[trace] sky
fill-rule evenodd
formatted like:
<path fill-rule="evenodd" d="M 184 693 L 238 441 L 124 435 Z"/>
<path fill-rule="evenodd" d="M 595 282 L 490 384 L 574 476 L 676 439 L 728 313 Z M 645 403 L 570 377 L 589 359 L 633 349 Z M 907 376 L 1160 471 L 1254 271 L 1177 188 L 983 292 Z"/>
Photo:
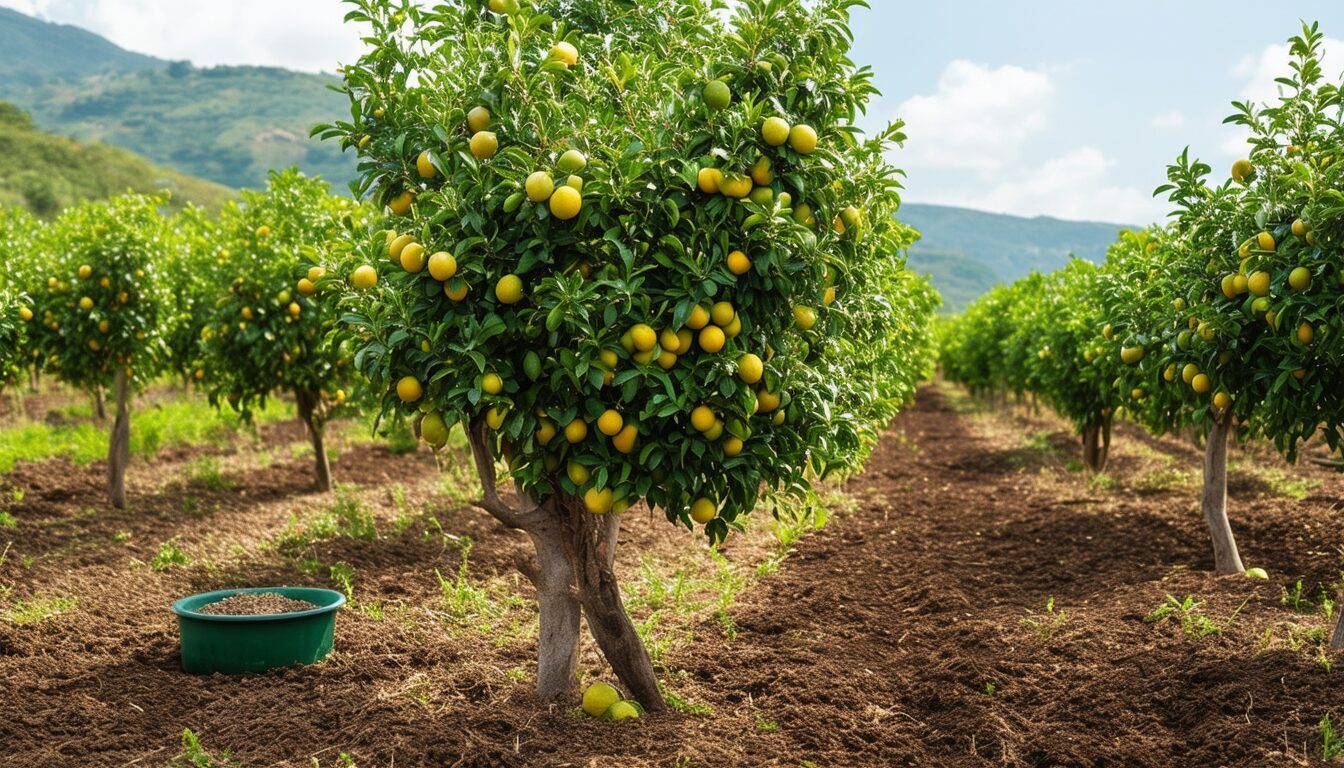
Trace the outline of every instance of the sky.
<path fill-rule="evenodd" d="M 1320 20 L 1323 32 L 1344 38 L 1344 3 L 1328 0 L 1265 3 L 1246 0 L 1134 0 L 1123 3 L 1036 0 L 1024 4 L 994 0 L 869 0 L 872 10 L 855 10 L 853 60 L 873 67 L 882 95 L 861 123 L 870 130 L 899 117 L 907 122 L 908 142 L 891 157 L 907 174 L 905 199 L 1022 215 L 1141 224 L 1162 218 L 1169 207 L 1150 193 L 1165 180 L 1165 168 L 1186 145 L 1221 174 L 1244 152 L 1244 136 L 1221 124 L 1233 100 L 1274 98 L 1274 77 L 1287 72 L 1287 38 L 1300 30 L 1300 19 Z M 178 0 L 0 0 L 0 4 L 46 19 L 85 27 L 128 49 L 170 59 L 187 59 L 198 65 L 257 64 L 327 72 L 360 54 L 357 29 L 343 24 L 344 5 L 337 0 L 231 0 L 207 3 Z M 1327 42 L 1326 69 L 1333 77 L 1344 64 L 1344 43 Z"/>

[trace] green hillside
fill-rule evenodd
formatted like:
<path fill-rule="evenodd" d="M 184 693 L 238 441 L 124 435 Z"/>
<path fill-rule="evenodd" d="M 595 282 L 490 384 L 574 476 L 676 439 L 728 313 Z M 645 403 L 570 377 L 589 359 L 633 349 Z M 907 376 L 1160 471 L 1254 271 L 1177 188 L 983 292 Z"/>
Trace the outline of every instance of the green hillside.
<path fill-rule="evenodd" d="M 39 131 L 27 115 L 11 104 L 0 102 L 0 205 L 22 205 L 40 216 L 52 216 L 68 205 L 81 200 L 103 198 L 128 191 L 146 192 L 171 191 L 174 205 L 179 207 L 190 202 L 207 207 L 217 207 L 235 194 L 231 189 L 159 167 L 124 149 L 96 143 L 83 143 Z"/>
<path fill-rule="evenodd" d="M 0 96 L 27 110 L 40 128 L 86 141 L 100 141 L 124 147 L 180 172 L 236 188 L 264 184 L 268 169 L 298 165 L 309 175 L 320 175 L 339 187 L 354 176 L 354 161 L 351 155 L 342 156 L 337 145 L 308 138 L 313 124 L 334 119 L 349 110 L 345 97 L 328 88 L 337 78 L 266 67 L 217 67 L 201 69 L 184 62 L 170 62 L 125 51 L 104 39 L 72 27 L 48 23 L 8 11 L 0 11 L 0 34 L 5 43 L 0 54 Z"/>
<path fill-rule="evenodd" d="M 1100 262 L 1120 231 L 1134 227 L 1115 224 L 1067 221 L 1046 217 L 1026 218 L 937 205 L 904 204 L 899 212 L 900 219 L 920 231 L 924 237 L 911 249 L 909 264 L 916 271 L 931 275 L 933 284 L 944 296 L 944 313 L 958 313 L 971 301 L 997 283 L 1010 282 L 1032 271 L 1052 271 L 1063 266 L 1072 254 L 1092 262 Z"/>

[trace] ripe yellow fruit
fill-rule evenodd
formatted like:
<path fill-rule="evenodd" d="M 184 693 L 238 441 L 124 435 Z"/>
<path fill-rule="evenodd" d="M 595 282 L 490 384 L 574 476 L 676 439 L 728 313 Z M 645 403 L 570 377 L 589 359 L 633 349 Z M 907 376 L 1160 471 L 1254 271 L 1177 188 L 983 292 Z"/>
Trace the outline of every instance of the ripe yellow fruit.
<path fill-rule="evenodd" d="M 31 321 L 35 315 L 30 308 L 26 306 L 21 306 L 19 309 L 19 316 L 24 321 Z"/>
<path fill-rule="evenodd" d="M 1291 233 L 1298 237 L 1305 237 L 1307 233 L 1306 224 L 1300 219 L 1295 219 L 1291 226 Z"/>
<path fill-rule="evenodd" d="M 725 196 L 737 199 L 747 198 L 751 194 L 753 186 L 752 179 L 748 176 L 737 175 L 729 176 L 725 175 L 719 182 L 719 191 Z"/>
<path fill-rule="evenodd" d="M 1261 297 L 1267 296 L 1270 292 L 1271 278 L 1270 274 L 1265 271 L 1256 271 L 1249 276 L 1247 280 L 1247 285 L 1250 292 L 1255 295 Z"/>
<path fill-rule="evenodd" d="M 700 331 L 698 340 L 700 346 L 704 351 L 712 354 L 721 351 L 724 347 L 726 343 L 726 336 L 723 330 L 716 326 L 707 326 Z"/>
<path fill-rule="evenodd" d="M 767 145 L 775 147 L 783 145 L 790 138 L 790 124 L 780 117 L 770 117 L 763 122 L 761 130 L 762 137 Z"/>
<path fill-rule="evenodd" d="M 1182 368 L 1182 372 L 1181 374 L 1183 382 L 1188 384 L 1191 383 L 1194 377 L 1199 374 L 1199 369 L 1197 365 L 1193 363 L 1188 363 Z"/>
<path fill-rule="evenodd" d="M 744 448 L 744 444 L 742 440 L 734 436 L 730 436 L 723 441 L 723 450 L 725 455 L 729 457 L 734 457 L 740 454 Z"/>
<path fill-rule="evenodd" d="M 1127 365 L 1135 365 L 1142 360 L 1146 353 L 1145 347 L 1122 347 L 1120 353 L 1122 362 Z"/>
<path fill-rule="evenodd" d="M 94 308 L 94 301 L 88 296 L 80 298 L 79 304 L 80 310 L 89 311 Z"/>
<path fill-rule="evenodd" d="M 690 352 L 694 343 L 694 334 L 689 328 L 684 328 L 676 333 L 678 345 L 674 351 L 678 355 L 684 355 Z"/>
<path fill-rule="evenodd" d="M 833 304 L 836 298 L 836 288 L 832 286 L 831 287 L 827 287 L 823 294 L 822 302 L 824 306 L 829 306 Z"/>
<path fill-rule="evenodd" d="M 697 305 L 692 308 L 685 322 L 686 327 L 692 330 L 700 330 L 709 324 L 711 318 L 708 312 L 701 305 Z"/>
<path fill-rule="evenodd" d="M 405 234 L 396 237 L 388 243 L 388 255 L 394 261 L 398 261 L 404 248 L 415 241 L 414 235 Z"/>
<path fill-rule="evenodd" d="M 1310 323 L 1303 321 L 1298 327 L 1296 331 L 1296 337 L 1299 342 L 1304 345 L 1310 345 L 1314 338 L 1314 331 L 1313 327 Z"/>
<path fill-rule="evenodd" d="M 371 265 L 362 265 L 353 272 L 351 280 L 354 287 L 359 290 L 367 290 L 372 288 L 377 284 L 378 278 L 376 270 Z"/>
<path fill-rule="evenodd" d="M 425 442 L 433 446 L 441 447 L 447 443 L 449 436 L 449 429 L 441 414 L 437 411 L 431 411 L 425 415 L 421 422 L 420 433 Z"/>
<path fill-rule="evenodd" d="M 714 304 L 711 309 L 710 314 L 712 320 L 714 324 L 722 327 L 731 323 L 736 316 L 736 312 L 732 304 L 726 301 L 721 301 Z"/>
<path fill-rule="evenodd" d="M 1246 275 L 1239 273 L 1233 276 L 1233 287 L 1235 295 L 1240 295 L 1246 293 L 1249 288 L 1249 282 Z"/>
<path fill-rule="evenodd" d="M 430 256 L 427 263 L 430 275 L 437 281 L 444 282 L 452 278 L 456 274 L 457 262 L 449 252 L 439 251 Z"/>
<path fill-rule="evenodd" d="M 724 178 L 724 174 L 718 168 L 701 168 L 697 175 L 697 184 L 700 191 L 706 194 L 718 194 L 720 191 L 720 186 Z"/>
<path fill-rule="evenodd" d="M 698 498 L 692 505 L 690 515 L 693 521 L 699 524 L 707 524 L 718 516 L 718 511 L 717 506 L 714 501 L 706 498 Z"/>
<path fill-rule="evenodd" d="M 295 302 L 291 302 L 288 307 L 288 311 L 291 316 L 296 318 L 300 316 L 302 309 L 300 305 Z"/>
<path fill-rule="evenodd" d="M 569 174 L 573 174 L 584 169 L 587 165 L 587 158 L 581 151 L 574 149 L 569 149 L 560 156 L 557 161 L 557 167 L 562 173 Z"/>
<path fill-rule="evenodd" d="M 459 302 L 466 298 L 469 292 L 469 287 L 465 280 L 458 280 L 444 283 L 444 295 L 454 302 Z"/>
<path fill-rule="evenodd" d="M 1230 395 L 1223 391 L 1219 391 L 1214 395 L 1213 402 L 1214 407 L 1220 411 L 1225 410 L 1231 405 L 1232 399 Z"/>
<path fill-rule="evenodd" d="M 630 329 L 631 338 L 635 348 L 641 352 L 650 352 L 657 344 L 657 335 L 652 327 L 642 323 L 634 326 Z"/>
<path fill-rule="evenodd" d="M 405 190 L 388 202 L 388 206 L 394 215 L 401 216 L 405 216 L 410 212 L 415 196 L 414 192 L 409 190 Z"/>
<path fill-rule="evenodd" d="M 1235 284 L 1234 275 L 1230 274 L 1226 274 L 1220 281 L 1220 287 L 1223 294 L 1228 298 L 1235 298 L 1237 294 L 1235 288 Z"/>
<path fill-rule="evenodd" d="M 437 175 L 437 170 L 431 161 L 429 150 L 424 150 L 418 156 L 416 162 L 417 171 L 422 178 L 429 179 L 434 179 Z"/>
<path fill-rule="evenodd" d="M 600 491 L 595 488 L 589 488 L 584 495 L 585 506 L 590 513 L 597 515 L 601 515 L 609 513 L 612 509 L 614 500 L 613 497 L 613 492 L 610 488 L 601 490 Z"/>
<path fill-rule="evenodd" d="M 571 220 L 579 214 L 582 206 L 582 195 L 578 190 L 566 185 L 556 189 L 550 197 L 549 206 L 552 215 L 561 220 Z"/>
<path fill-rule="evenodd" d="M 680 347 L 680 341 L 675 331 L 668 329 L 663 330 L 659 336 L 659 344 L 664 351 L 674 352 Z"/>
<path fill-rule="evenodd" d="M 1163 370 L 1163 377 L 1166 382 L 1173 382 L 1177 374 L 1177 366 L 1175 363 L 1171 363 Z"/>
<path fill-rule="evenodd" d="M 403 248 L 399 257 L 399 261 L 403 269 L 409 273 L 419 273 L 424 269 L 426 261 L 424 246 L 416 242 L 407 245 Z"/>
<path fill-rule="evenodd" d="M 1210 391 L 1211 387 L 1211 380 L 1206 374 L 1200 373 L 1194 376 L 1189 384 L 1196 393 L 1204 394 Z"/>
<path fill-rule="evenodd" d="M 727 258 L 727 268 L 735 275 L 742 275 L 747 273 L 752 267 L 752 262 L 743 251 L 732 251 Z"/>
<path fill-rule="evenodd" d="M 1276 251 L 1276 242 L 1273 236 L 1268 232 L 1260 232 L 1256 237 L 1257 246 L 1263 251 Z"/>
<path fill-rule="evenodd" d="M 817 321 L 816 313 L 812 308 L 805 306 L 794 306 L 793 311 L 795 325 L 799 330 L 808 331 L 814 327 Z"/>
<path fill-rule="evenodd" d="M 578 52 L 575 46 L 570 43 L 565 41 L 561 41 L 552 46 L 547 57 L 553 61 L 557 61 L 568 67 L 577 64 L 578 60 Z"/>
<path fill-rule="evenodd" d="M 612 409 L 607 409 L 599 418 L 597 422 L 598 428 L 601 433 L 609 437 L 613 437 L 619 434 L 624 426 L 624 420 L 620 413 Z"/>
<path fill-rule="evenodd" d="M 731 90 L 727 84 L 719 80 L 713 80 L 706 84 L 703 91 L 703 101 L 708 108 L 713 111 L 719 111 L 726 108 L 731 103 Z"/>
<path fill-rule="evenodd" d="M 396 386 L 396 390 L 399 397 L 403 402 L 410 403 L 418 401 L 423 395 L 423 389 L 421 384 L 414 376 L 405 376 L 399 380 Z"/>
<path fill-rule="evenodd" d="M 484 392 L 491 395 L 496 395 L 501 393 L 504 388 L 504 383 L 502 379 L 498 374 L 491 372 L 483 375 L 481 383 L 481 387 Z"/>
<path fill-rule="evenodd" d="M 1142 400 L 1144 396 L 1144 390 L 1140 388 L 1135 388 L 1131 390 L 1131 398 L 1135 400 Z"/>
<path fill-rule="evenodd" d="M 764 371 L 763 362 L 759 356 L 751 353 L 748 353 L 741 356 L 738 361 L 737 368 L 737 373 L 740 380 L 747 384 L 755 384 L 759 382 L 763 376 Z"/>
<path fill-rule="evenodd" d="M 88 346 L 91 351 L 96 352 L 100 351 L 101 347 L 100 343 L 96 340 L 88 340 Z"/>
<path fill-rule="evenodd" d="M 325 269 L 320 266 L 315 266 L 310 268 L 307 274 L 307 279 L 311 282 L 315 283 L 325 275 Z"/>
<path fill-rule="evenodd" d="M 607 717 L 613 722 L 620 722 L 630 719 L 637 719 L 640 715 L 639 709 L 636 708 L 634 704 L 628 701 L 619 701 L 612 705 L 607 713 Z"/>
<path fill-rule="evenodd" d="M 571 444 L 576 444 L 585 439 L 588 433 L 588 427 L 586 422 L 581 418 L 576 418 L 567 425 L 565 429 L 565 434 L 567 441 Z"/>
<path fill-rule="evenodd" d="M 616 436 L 612 438 L 613 446 L 620 452 L 627 455 L 633 452 L 635 447 L 638 434 L 638 429 L 633 425 L 627 424 Z"/>
<path fill-rule="evenodd" d="M 550 198 L 554 190 L 554 183 L 550 175 L 543 171 L 538 171 L 529 175 L 525 183 L 526 194 L 530 201 L 536 203 L 544 202 Z"/>
<path fill-rule="evenodd" d="M 105 319 L 98 322 L 98 329 L 100 332 L 105 334 L 109 332 L 110 328 L 110 322 Z"/>
<path fill-rule="evenodd" d="M 566 467 L 566 475 L 575 486 L 583 486 L 588 482 L 591 476 L 591 471 L 586 467 L 574 461 L 569 461 Z"/>
<path fill-rule="evenodd" d="M 800 124 L 793 127 L 789 134 L 789 143 L 792 149 L 799 154 L 808 155 L 815 151 L 818 141 L 817 132 L 809 126 Z"/>
<path fill-rule="evenodd" d="M 767 187 L 772 184 L 775 178 L 775 174 L 773 173 L 771 159 L 765 156 L 760 156 L 752 168 L 750 175 L 754 183 L 763 187 Z"/>
<path fill-rule="evenodd" d="M 496 155 L 499 145 L 498 139 L 495 133 L 490 131 L 477 131 L 470 140 L 469 148 L 472 155 L 479 160 L 491 159 Z"/>
<path fill-rule="evenodd" d="M 1311 282 L 1311 273 L 1307 268 L 1298 266 L 1290 272 L 1289 279 L 1289 284 L 1294 290 L 1303 291 L 1309 287 Z"/>
<path fill-rule="evenodd" d="M 480 133 L 490 126 L 491 114 L 487 108 L 483 106 L 475 106 L 467 114 L 467 123 L 469 131 L 474 135 Z"/>
<path fill-rule="evenodd" d="M 660 367 L 665 370 L 670 370 L 676 365 L 678 357 L 674 351 L 664 348 L 657 358 L 657 362 Z"/>
<path fill-rule="evenodd" d="M 613 687 L 605 683 L 598 682 L 588 687 L 583 693 L 582 704 L 583 710 L 592 717 L 601 717 L 609 709 L 621 699 L 619 692 Z"/>
<path fill-rule="evenodd" d="M 711 409 L 703 405 L 695 407 L 691 414 L 691 425 L 699 432 L 706 432 L 714 426 L 717 421 L 717 417 Z"/>
<path fill-rule="evenodd" d="M 1234 181 L 1239 184 L 1244 184 L 1254 172 L 1254 168 L 1249 160 L 1244 158 L 1234 161 L 1232 166 L 1231 175 Z"/>
<path fill-rule="evenodd" d="M 548 445 L 555 436 L 557 432 L 555 424 L 548 419 L 541 419 L 536 433 L 537 441 L 540 445 L 544 446 Z"/>
<path fill-rule="evenodd" d="M 78 274 L 81 279 L 89 279 L 92 274 L 92 267 L 89 265 L 81 265 L 78 270 Z"/>
<path fill-rule="evenodd" d="M 495 293 L 498 300 L 505 305 L 512 305 L 521 301 L 524 295 L 524 287 L 521 278 L 516 275 L 510 274 L 500 278 L 495 287 Z"/>
<path fill-rule="evenodd" d="M 492 406 L 487 410 L 486 417 L 487 426 L 491 429 L 498 430 L 502 427 L 506 412 L 497 407 Z"/>
<path fill-rule="evenodd" d="M 742 323 L 740 315 L 733 318 L 733 321 L 723 328 L 725 335 L 730 339 L 735 338 L 740 335 L 742 328 Z"/>

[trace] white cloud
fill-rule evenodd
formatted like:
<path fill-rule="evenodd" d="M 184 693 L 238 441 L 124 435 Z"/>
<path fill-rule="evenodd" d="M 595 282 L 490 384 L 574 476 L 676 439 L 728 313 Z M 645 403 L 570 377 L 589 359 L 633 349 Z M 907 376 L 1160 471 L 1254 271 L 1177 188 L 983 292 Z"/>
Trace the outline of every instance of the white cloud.
<path fill-rule="evenodd" d="M 1086 220 L 1142 225 L 1164 217 L 1167 205 L 1143 190 L 1113 183 L 1111 172 L 1116 164 L 1097 148 L 1084 146 L 1048 160 L 1036 167 L 1021 168 L 1011 175 L 1013 180 L 1003 181 L 983 192 L 963 190 L 938 194 L 939 200 L 928 201 L 976 208 L 995 212 L 1026 216 L 1046 215 L 1063 219 Z"/>
<path fill-rule="evenodd" d="M 988 176 L 999 171 L 1016 160 L 1024 144 L 1045 128 L 1055 89 L 1048 73 L 1008 65 L 992 68 L 963 60 L 955 60 L 948 65 L 940 77 L 935 94 L 913 96 L 898 107 L 897 112 L 907 123 L 908 150 L 901 158 L 910 168 L 974 170 Z"/>
<path fill-rule="evenodd" d="M 229 0 L 225 2 L 184 2 L 180 0 L 0 0 L 0 4 L 39 18 L 82 27 L 108 38 L 124 48 L 168 59 L 187 59 L 198 65 L 239 64 L 271 65 L 308 71 L 333 71 L 339 63 L 353 61 L 362 50 L 357 27 L 342 23 L 349 6 L 337 0 Z"/>
<path fill-rule="evenodd" d="M 1149 126 L 1161 130 L 1170 130 L 1182 128 L 1185 124 L 1185 118 L 1182 112 L 1178 110 L 1172 110 L 1172 111 L 1156 115 L 1149 119 Z"/>

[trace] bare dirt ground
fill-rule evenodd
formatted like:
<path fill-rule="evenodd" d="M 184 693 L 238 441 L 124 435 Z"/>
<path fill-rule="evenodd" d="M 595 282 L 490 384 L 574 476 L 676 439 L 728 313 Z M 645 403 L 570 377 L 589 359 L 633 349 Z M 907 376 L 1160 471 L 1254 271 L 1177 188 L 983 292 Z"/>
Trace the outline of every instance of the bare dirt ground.
<path fill-rule="evenodd" d="M 336 766 L 343 752 L 358 766 L 1271 766 L 1320 764 L 1324 715 L 1344 726 L 1336 657 L 1322 647 L 1331 626 L 1320 593 L 1340 579 L 1344 477 L 1313 468 L 1290 468 L 1259 447 L 1233 451 L 1232 521 L 1247 565 L 1267 568 L 1270 581 L 1215 577 L 1198 505 L 1199 452 L 1188 444 L 1119 428 L 1109 474 L 1092 478 L 1075 469 L 1076 442 L 1059 420 L 1020 409 L 981 410 L 949 388 L 927 387 L 884 437 L 865 473 L 845 483 L 845 502 L 825 530 L 799 540 L 785 560 L 762 519 L 715 558 L 696 536 L 640 509 L 623 518 L 621 567 L 633 611 L 680 711 L 623 724 L 597 722 L 571 709 L 542 707 L 531 692 L 536 627 L 529 584 L 512 567 L 527 542 L 466 505 L 471 479 L 455 454 L 441 477 L 428 453 L 394 457 L 382 446 L 354 438 L 338 440 L 334 476 L 348 485 L 333 496 L 314 494 L 301 429 L 281 423 L 229 448 L 178 449 L 132 465 L 130 511 L 114 512 L 101 506 L 102 469 L 53 461 L 22 465 L 0 480 L 15 529 L 1 528 L 0 603 L 0 766 L 163 766 L 178 758 L 185 727 L 217 758 L 228 748 L 243 766 Z M 180 672 L 172 600 L 187 593 L 234 585 L 336 585 L 355 598 L 339 619 L 335 654 L 315 666 L 240 677 L 193 677 Z M 589 674 L 603 675 L 591 646 L 582 660 Z M 219 473 L 202 472 L 203 455 Z"/>

